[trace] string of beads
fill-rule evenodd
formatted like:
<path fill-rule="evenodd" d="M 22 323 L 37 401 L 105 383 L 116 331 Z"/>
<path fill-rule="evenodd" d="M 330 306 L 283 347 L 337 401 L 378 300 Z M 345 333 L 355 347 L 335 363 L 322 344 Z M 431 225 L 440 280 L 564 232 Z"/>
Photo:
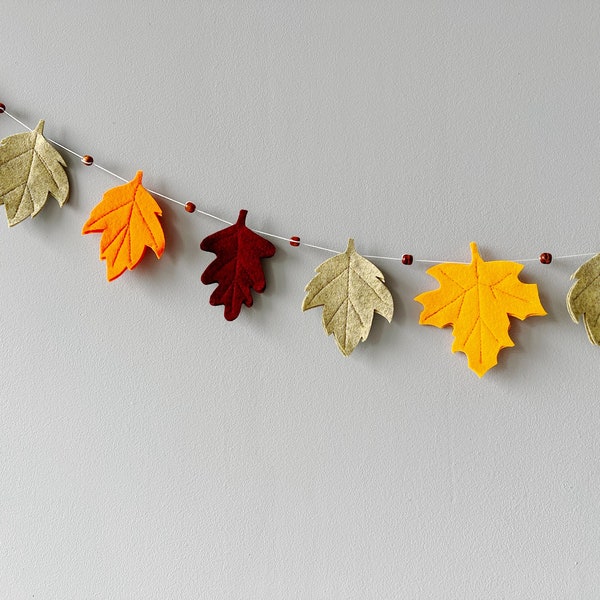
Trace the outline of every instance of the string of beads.
<path fill-rule="evenodd" d="M 340 252 L 336 250 L 301 241 L 300 237 L 296 235 L 287 237 L 272 233 L 255 230 L 256 233 L 269 237 L 289 242 L 290 246 L 295 247 L 304 246 L 338 255 Z M 185 211 L 191 214 L 196 212 L 202 215 L 219 221 L 228 225 L 234 224 L 213 214 L 198 209 L 193 202 L 183 203 L 175 199 L 155 191 L 147 189 L 152 194 L 183 207 Z M 101 166 L 95 162 L 93 157 L 89 154 L 81 155 L 57 142 L 48 138 L 50 142 L 77 157 L 86 166 L 93 166 L 126 183 L 126 179 Z M 373 259 L 399 261 L 404 265 L 409 266 L 414 263 L 437 264 L 450 261 L 436 260 L 414 259 L 412 254 L 404 254 L 399 257 L 364 255 L 365 258 Z M 529 258 L 516 261 L 520 263 L 538 261 L 542 264 L 547 265 L 551 264 L 553 260 L 552 254 L 548 252 L 542 252 L 538 258 Z M 4 103 L 0 102 L 0 114 L 4 114 L 12 119 L 26 129 L 32 131 L 27 125 L 8 112 Z M 555 257 L 554 260 L 559 259 L 576 258 L 593 256 L 593 252 Z"/>

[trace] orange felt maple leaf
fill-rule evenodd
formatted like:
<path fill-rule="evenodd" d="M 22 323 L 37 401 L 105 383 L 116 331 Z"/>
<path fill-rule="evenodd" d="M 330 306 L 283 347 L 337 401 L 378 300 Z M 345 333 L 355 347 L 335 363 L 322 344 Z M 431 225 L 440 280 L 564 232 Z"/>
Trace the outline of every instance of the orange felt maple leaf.
<path fill-rule="evenodd" d="M 524 284 L 517 278 L 524 265 L 506 261 L 482 261 L 475 243 L 471 243 L 472 260 L 470 264 L 446 263 L 432 267 L 426 272 L 441 282 L 440 288 L 421 294 L 414 299 L 425 306 L 420 316 L 420 323 L 440 327 L 453 326 L 454 341 L 452 351 L 462 351 L 467 355 L 469 367 L 481 377 L 488 370 L 497 364 L 497 355 L 502 348 L 515 346 L 508 334 L 510 324 L 508 315 L 523 319 L 532 316 L 542 316 L 547 314 L 540 302 L 536 284 Z"/>
<path fill-rule="evenodd" d="M 106 260 L 107 268 L 107 277 L 109 281 L 119 277 L 126 269 L 133 270 L 142 259 L 146 246 L 151 248 L 159 259 L 162 255 L 165 247 L 165 237 L 158 216 L 162 215 L 161 209 L 149 192 L 142 185 L 142 174 L 139 170 L 133 180 L 123 185 L 112 188 L 105 193 L 102 200 L 92 211 L 88 220 L 83 227 L 82 233 L 102 233 L 100 244 L 100 260 Z"/>

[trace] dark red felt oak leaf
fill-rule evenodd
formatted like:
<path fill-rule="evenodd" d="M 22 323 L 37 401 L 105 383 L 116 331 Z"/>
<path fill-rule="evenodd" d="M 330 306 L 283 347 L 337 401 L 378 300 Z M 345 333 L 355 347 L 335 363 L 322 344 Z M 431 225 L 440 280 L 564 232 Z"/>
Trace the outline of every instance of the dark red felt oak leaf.
<path fill-rule="evenodd" d="M 209 299 L 212 306 L 225 305 L 224 315 L 227 320 L 231 321 L 237 318 L 241 310 L 242 303 L 249 307 L 253 305 L 252 289 L 259 293 L 263 292 L 266 286 L 265 278 L 260 259 L 273 256 L 276 250 L 275 246 L 245 226 L 247 211 L 241 209 L 237 222 L 233 225 L 208 236 L 200 244 L 200 249 L 217 254 L 215 260 L 209 264 L 201 277 L 202 284 L 219 283 Z"/>

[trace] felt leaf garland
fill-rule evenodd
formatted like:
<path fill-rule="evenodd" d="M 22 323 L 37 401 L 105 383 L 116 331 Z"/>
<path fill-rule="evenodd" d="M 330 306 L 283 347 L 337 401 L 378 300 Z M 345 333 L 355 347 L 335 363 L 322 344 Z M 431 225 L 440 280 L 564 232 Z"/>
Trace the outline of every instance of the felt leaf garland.
<path fill-rule="evenodd" d="M 579 280 L 570 288 L 567 297 L 567 308 L 574 322 L 578 322 L 580 317 L 583 316 L 583 320 L 588 337 L 592 344 L 600 345 L 600 253 L 583 264 L 570 278 Z"/>
<path fill-rule="evenodd" d="M 497 355 L 502 348 L 515 346 L 508 334 L 510 324 L 508 314 L 522 320 L 531 316 L 542 316 L 546 314 L 540 302 L 536 284 L 523 284 L 517 277 L 524 265 L 506 261 L 483 261 L 480 257 L 475 243 L 471 243 L 472 260 L 470 264 L 444 263 L 431 268 L 426 272 L 440 282 L 440 288 L 419 295 L 414 299 L 425 306 L 420 316 L 420 323 L 440 327 L 453 326 L 454 341 L 452 351 L 462 351 L 467 355 L 469 367 L 481 377 L 488 370 L 497 364 Z"/>
<path fill-rule="evenodd" d="M 149 192 L 142 185 L 142 172 L 138 171 L 133 180 L 123 185 L 112 188 L 105 193 L 102 200 L 92 211 L 89 218 L 83 227 L 82 234 L 93 233 L 102 233 L 100 244 L 100 260 L 106 260 L 107 268 L 107 279 L 110 281 L 118 277 L 127 269 L 131 270 L 136 267 L 142 258 L 146 247 L 150 247 L 160 260 L 165 248 L 165 237 L 158 216 L 162 215 L 161 209 Z"/>
<path fill-rule="evenodd" d="M 248 308 L 253 305 L 252 289 L 259 293 L 264 291 L 266 283 L 260 259 L 271 257 L 275 254 L 276 249 L 274 245 L 245 226 L 247 211 L 241 210 L 236 223 L 205 238 L 200 245 L 200 249 L 217 254 L 216 258 L 210 263 L 201 276 L 202 283 L 207 284 L 217 283 L 219 284 L 210 297 L 210 305 L 225 305 L 224 314 L 226 320 L 231 321 L 237 318 L 244 303 Z"/>
<path fill-rule="evenodd" d="M 346 251 L 327 260 L 316 268 L 317 275 L 306 286 L 307 295 L 303 302 L 302 311 L 323 305 L 322 322 L 327 335 L 333 334 L 339 350 L 346 356 L 350 355 L 359 342 L 367 339 L 372 323 L 374 312 L 379 313 L 390 322 L 393 315 L 393 298 L 384 283 L 384 276 L 375 265 L 355 252 L 354 239 L 349 239 Z"/>
<path fill-rule="evenodd" d="M 0 203 L 5 205 L 9 226 L 14 226 L 28 217 L 33 217 L 43 208 L 50 193 L 62 207 L 67 200 L 69 192 L 69 183 L 65 170 L 66 164 L 60 154 L 43 136 L 44 121 L 42 119 L 33 131 L 10 136 L 0 141 Z"/>

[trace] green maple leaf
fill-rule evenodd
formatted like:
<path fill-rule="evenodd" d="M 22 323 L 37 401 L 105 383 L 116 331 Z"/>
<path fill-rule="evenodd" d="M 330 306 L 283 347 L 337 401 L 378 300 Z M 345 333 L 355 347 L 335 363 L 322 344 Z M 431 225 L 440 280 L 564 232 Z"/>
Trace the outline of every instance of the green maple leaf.
<path fill-rule="evenodd" d="M 600 253 L 583 264 L 570 278 L 578 280 L 570 289 L 567 296 L 567 307 L 572 319 L 577 323 L 582 315 L 584 323 L 590 342 L 596 345 L 600 345 Z"/>
<path fill-rule="evenodd" d="M 69 182 L 64 168 L 66 164 L 60 154 L 43 136 L 44 121 L 40 121 L 34 131 L 9 136 L 0 142 L 0 203 L 5 205 L 9 226 L 13 226 L 30 216 L 35 216 L 44 206 L 50 193 L 62 207 L 67 200 L 69 191 Z"/>
<path fill-rule="evenodd" d="M 350 238 L 346 251 L 329 259 L 317 267 L 317 274 L 306 287 L 307 294 L 302 305 L 303 311 L 323 305 L 322 323 L 328 335 L 333 333 L 339 349 L 345 356 L 349 356 L 359 342 L 367 339 L 375 311 L 391 322 L 393 312 L 393 302 L 391 294 L 385 285 L 383 275 L 375 265 L 357 253 L 354 247 L 354 241 Z"/>

